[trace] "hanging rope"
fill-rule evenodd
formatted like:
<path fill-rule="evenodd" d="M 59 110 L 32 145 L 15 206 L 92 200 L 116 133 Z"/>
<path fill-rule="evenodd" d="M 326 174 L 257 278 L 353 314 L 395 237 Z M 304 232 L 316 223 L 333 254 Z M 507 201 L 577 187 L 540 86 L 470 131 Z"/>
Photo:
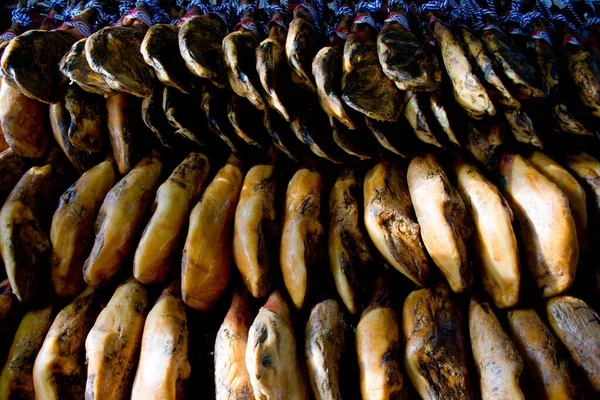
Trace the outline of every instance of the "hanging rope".
<path fill-rule="evenodd" d="M 214 12 L 222 14 L 224 14 L 225 17 L 228 21 L 231 17 L 233 5 L 228 1 L 223 1 L 221 4 L 216 7 L 213 8 Z"/>
<path fill-rule="evenodd" d="M 536 5 L 539 10 L 543 13 L 546 20 L 548 21 L 551 19 L 552 15 L 551 11 L 550 10 L 544 0 L 536 0 Z"/>
<path fill-rule="evenodd" d="M 83 8 L 85 10 L 91 8 L 95 10 L 97 14 L 97 22 L 103 23 L 106 19 L 106 15 L 103 9 L 103 7 L 98 1 L 94 0 L 91 0 L 87 2 Z"/>
<path fill-rule="evenodd" d="M 256 25 L 259 27 L 262 32 L 263 36 L 265 36 L 265 37 L 269 35 L 269 30 L 266 23 L 261 19 L 257 19 L 259 20 L 255 20 Z M 255 10 L 258 6 L 259 8 L 260 0 L 254 0 L 254 2 Z"/>
<path fill-rule="evenodd" d="M 529 27 L 534 19 L 540 19 L 544 20 L 545 19 L 544 14 L 540 13 L 542 12 L 533 11 L 522 15 L 520 21 L 521 27 L 525 28 Z"/>
<path fill-rule="evenodd" d="M 465 0 L 464 5 L 465 3 L 465 8 L 469 14 L 471 18 L 471 23 L 473 27 L 477 30 L 481 30 L 485 25 L 483 21 L 483 18 L 480 12 L 480 7 L 472 0 Z"/>
<path fill-rule="evenodd" d="M 356 14 L 360 11 L 367 11 L 373 13 L 374 13 L 380 10 L 382 4 L 381 0 L 377 0 L 373 2 L 365 1 L 363 1 L 356 4 L 355 8 Z"/>
<path fill-rule="evenodd" d="M 280 3 L 281 7 L 285 9 L 286 11 L 286 15 L 289 8 L 289 1 L 287 0 L 280 0 Z"/>
<path fill-rule="evenodd" d="M 64 0 L 52 0 L 50 8 L 51 10 L 60 11 L 62 12 L 66 7 L 66 1 Z"/>
<path fill-rule="evenodd" d="M 137 0 L 136 2 L 136 6 L 142 5 L 142 4 L 149 8 L 150 8 L 157 5 L 157 0 Z"/>
<path fill-rule="evenodd" d="M 268 5 L 265 7 L 265 11 L 269 20 L 271 20 L 276 12 L 280 13 L 281 14 L 286 18 L 287 18 L 287 10 L 285 10 L 279 5 Z"/>
<path fill-rule="evenodd" d="M 119 12 L 120 16 L 123 16 L 129 14 L 135 7 L 134 1 L 126 0 L 122 1 L 119 5 Z"/>
<path fill-rule="evenodd" d="M 550 20 L 553 22 L 560 22 L 564 23 L 571 32 L 575 33 L 579 32 L 577 28 L 573 23 L 569 22 L 565 16 L 561 14 L 556 14 L 551 16 Z"/>
<path fill-rule="evenodd" d="M 598 17 L 592 17 L 588 19 L 587 19 L 583 26 L 584 28 L 588 28 L 595 25 L 600 25 L 600 18 Z"/>
<path fill-rule="evenodd" d="M 28 7 L 24 7 L 26 8 L 17 8 L 12 11 L 12 22 L 16 23 L 24 27 L 26 27 L 30 26 L 33 22 L 32 18 L 29 15 L 32 9 Z"/>
<path fill-rule="evenodd" d="M 153 24 L 166 24 L 170 22 L 170 17 L 168 13 L 159 6 L 157 5 L 151 9 L 152 16 L 152 20 Z"/>
<path fill-rule="evenodd" d="M 169 14 L 164 10 L 160 7 L 157 0 L 138 0 L 136 3 L 136 7 L 139 5 L 145 5 L 150 14 L 149 17 L 152 19 L 148 22 L 145 17 L 141 14 L 135 17 L 141 20 L 150 26 L 154 24 L 163 23 L 169 23 L 170 19 Z M 150 22 L 150 24 L 147 23 Z"/>
<path fill-rule="evenodd" d="M 237 11 L 237 15 L 240 19 L 244 14 L 249 13 L 255 13 L 255 6 L 252 4 L 248 4 L 248 3 L 239 7 Z"/>
<path fill-rule="evenodd" d="M 236 14 L 240 19 L 234 30 L 237 30 L 238 27 L 242 27 L 247 30 L 253 32 L 259 39 L 261 36 L 258 31 L 255 21 L 246 19 L 243 19 L 243 17 L 246 13 L 250 13 L 255 14 L 255 5 L 247 3 L 242 5 L 238 7 Z"/>
<path fill-rule="evenodd" d="M 419 7 L 418 8 L 418 14 L 421 15 L 426 12 L 442 12 L 446 11 L 449 7 L 449 3 L 448 0 L 433 0 L 423 4 Z"/>
<path fill-rule="evenodd" d="M 318 21 L 315 21 L 318 26 L 319 34 L 321 31 L 321 26 L 323 19 L 323 0 L 314 0 L 315 5 L 318 17 Z"/>
<path fill-rule="evenodd" d="M 310 4 L 303 2 L 298 4 L 296 8 L 301 7 L 307 10 L 311 14 L 315 28 L 320 35 L 322 32 L 322 28 L 321 24 L 323 15 L 323 5 L 322 0 L 313 0 L 315 5 L 314 7 Z"/>
<path fill-rule="evenodd" d="M 335 15 L 341 6 L 341 0 L 334 0 L 333 3 L 333 9 L 334 15 Z"/>
<path fill-rule="evenodd" d="M 189 12 L 193 9 L 192 8 L 196 7 L 200 9 L 200 14 L 202 15 L 208 13 L 209 11 L 208 7 L 200 0 L 192 0 L 188 5 L 186 10 Z"/>
<path fill-rule="evenodd" d="M 354 22 L 356 24 L 367 24 L 371 26 L 377 30 L 381 30 L 381 24 L 375 22 L 370 13 L 374 13 L 380 10 L 382 4 L 381 0 L 377 0 L 373 2 L 362 1 L 356 4 L 355 8 L 356 16 Z M 359 14 L 360 11 L 366 11 L 368 14 Z"/>
<path fill-rule="evenodd" d="M 106 19 L 106 15 L 101 4 L 95 0 L 89 0 L 82 8 L 76 7 L 65 10 L 65 21 L 63 22 L 63 26 L 68 26 L 76 29 L 85 37 L 89 37 L 92 33 L 92 31 L 99 29 Z M 77 17 L 87 9 L 94 9 L 96 12 L 96 20 L 93 28 L 87 22 Z"/>
<path fill-rule="evenodd" d="M 583 1 L 587 4 L 590 9 L 590 11 L 595 13 L 595 7 L 592 0 L 585 0 Z"/>
<path fill-rule="evenodd" d="M 584 0 L 585 4 L 589 7 L 590 11 L 593 15 L 587 19 L 583 25 L 583 28 L 586 29 L 592 26 L 599 25 L 600 25 L 600 18 L 595 16 L 596 9 L 592 1 L 593 0 Z"/>
<path fill-rule="evenodd" d="M 503 16 L 499 17 L 499 21 L 506 24 L 512 22 L 520 25 L 522 16 L 521 9 L 522 5 L 519 1 L 513 0 L 511 4 L 511 8 L 508 14 Z"/>
<path fill-rule="evenodd" d="M 223 22 L 226 28 L 227 33 L 228 32 L 229 22 L 234 8 L 231 2 L 227 0 L 224 0 L 217 6 L 208 5 L 208 13 L 214 14 L 218 16 Z"/>
<path fill-rule="evenodd" d="M 503 33 L 501 29 L 495 25 L 486 23 L 484 17 L 487 16 L 492 17 L 496 21 L 498 21 L 497 15 L 494 9 L 484 8 L 479 5 L 476 0 L 471 0 L 472 5 L 474 9 L 474 19 L 473 26 L 478 30 L 494 29 L 499 31 Z M 488 1 L 487 3 L 489 8 Z"/>
<path fill-rule="evenodd" d="M 466 12 L 467 15 L 469 20 L 471 21 L 471 26 L 476 27 L 478 23 L 475 9 L 472 3 L 468 0 L 464 0 L 461 4 L 462 9 Z"/>
<path fill-rule="evenodd" d="M 106 17 L 106 25 L 110 25 L 111 26 L 115 24 L 119 19 L 119 15 L 113 14 L 107 14 Z"/>
<path fill-rule="evenodd" d="M 135 4 L 135 8 L 128 11 L 123 19 L 124 23 L 132 19 L 136 19 L 142 22 L 148 26 L 152 26 L 153 24 L 152 16 L 151 16 L 153 8 L 156 7 L 156 0 L 138 0 Z M 143 5 L 143 9 L 138 8 Z"/>
<path fill-rule="evenodd" d="M 493 16 L 497 21 L 499 20 L 495 7 L 495 5 L 493 0 L 484 0 L 487 6 L 487 10 L 491 12 L 490 13 L 489 15 Z"/>
<path fill-rule="evenodd" d="M 565 4 L 567 9 L 570 13 L 572 17 L 575 22 L 575 26 L 579 28 L 583 26 L 583 22 L 582 21 L 576 12 L 572 4 L 569 0 L 562 0 L 564 4 Z"/>
<path fill-rule="evenodd" d="M 469 19 L 469 15 L 466 10 L 461 7 L 457 8 L 454 8 L 450 13 L 451 20 L 453 24 L 460 24 L 464 26 L 465 26 L 465 24 Z"/>
<path fill-rule="evenodd" d="M 389 10 L 394 6 L 398 5 L 402 6 L 403 9 L 406 15 L 407 14 L 409 13 L 409 8 L 403 0 L 390 0 L 388 3 L 388 10 Z"/>
<path fill-rule="evenodd" d="M 334 40 L 336 36 L 344 40 L 346 39 L 349 34 L 349 30 L 344 27 L 340 27 L 340 23 L 343 16 L 346 15 L 354 18 L 355 13 L 350 7 L 344 6 L 340 6 L 338 1 L 338 7 L 335 11 L 335 22 L 328 27 L 326 33 L 331 42 Z"/>
<path fill-rule="evenodd" d="M 267 24 L 267 30 L 273 23 L 277 24 L 286 30 L 288 29 L 287 20 L 287 10 L 285 10 L 279 5 L 268 5 L 264 8 L 270 23 Z M 281 14 L 284 18 L 275 17 L 275 13 Z"/>

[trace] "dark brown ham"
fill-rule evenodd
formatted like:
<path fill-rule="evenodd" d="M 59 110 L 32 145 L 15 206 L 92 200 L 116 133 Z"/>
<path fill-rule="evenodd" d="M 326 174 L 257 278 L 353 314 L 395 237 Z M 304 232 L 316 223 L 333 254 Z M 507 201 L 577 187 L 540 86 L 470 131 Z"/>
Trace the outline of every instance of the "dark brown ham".
<path fill-rule="evenodd" d="M 430 106 L 423 103 L 424 102 L 423 94 L 409 91 L 404 93 L 404 99 L 403 114 L 406 119 L 413 130 L 416 137 L 424 143 L 433 145 L 444 149 L 444 146 L 435 135 L 428 121 L 429 119 L 424 112 L 424 106 Z"/>
<path fill-rule="evenodd" d="M 400 94 L 393 82 L 384 74 L 377 55 L 376 36 L 376 29 L 371 25 L 364 23 L 354 23 L 345 44 L 343 59 L 342 98 L 347 105 L 373 119 L 385 121 L 393 121 L 397 120 L 402 110 L 402 104 Z M 366 11 L 360 11 L 356 18 L 368 19 L 372 17 Z"/>
<path fill-rule="evenodd" d="M 437 87 L 430 59 L 427 55 L 424 47 L 414 34 L 410 31 L 405 11 L 401 4 L 397 3 L 390 8 L 390 15 L 386 20 L 377 38 L 377 48 L 380 62 L 387 77 L 392 80 L 401 91 L 432 91 Z"/>
<path fill-rule="evenodd" d="M 495 171 L 497 167 L 498 163 L 497 149 L 504 143 L 505 127 L 496 122 L 489 126 L 479 126 L 469 123 L 467 127 L 467 134 L 465 146 L 468 152 L 489 171 Z"/>
<path fill-rule="evenodd" d="M 342 59 L 342 49 L 331 46 L 321 49 L 314 58 L 312 66 L 312 71 L 315 78 L 319 102 L 324 111 L 351 129 L 357 128 L 355 124 L 349 116 L 346 107 L 341 98 Z"/>
<path fill-rule="evenodd" d="M 344 356 L 349 350 L 350 345 L 349 335 L 351 331 L 350 326 L 344 313 L 338 302 L 332 299 L 328 299 L 317 304 L 312 310 L 306 326 L 305 335 L 305 355 L 307 363 L 308 377 L 316 400 L 341 399 L 345 384 L 340 372 L 345 366 L 343 362 Z"/>
<path fill-rule="evenodd" d="M 158 78 L 163 84 L 174 87 L 187 94 L 191 93 L 195 88 L 197 79 L 191 73 L 188 69 L 181 55 L 178 45 L 178 36 L 179 28 L 168 24 L 156 24 L 149 29 L 144 38 L 141 45 L 141 52 L 147 64 L 153 68 Z"/>
<path fill-rule="evenodd" d="M 436 287 L 413 291 L 405 300 L 403 316 L 403 329 L 406 342 L 405 365 L 409 377 L 418 393 L 425 399 L 460 399 L 467 400 L 472 398 L 469 379 L 470 375 L 467 369 L 464 334 L 461 325 L 461 317 L 457 308 L 450 296 L 450 291 L 446 285 L 440 283 Z"/>
<path fill-rule="evenodd" d="M 30 168 L 21 178 L 11 192 L 0 211 L 0 252 L 14 293 L 20 301 L 25 302 L 33 299 L 42 289 L 49 286 L 49 281 L 47 277 L 51 244 L 48 234 L 49 222 L 60 195 L 65 189 L 69 182 L 66 178 L 65 160 L 57 149 L 55 158 L 49 163 L 43 166 Z"/>
<path fill-rule="evenodd" d="M 87 92 L 94 93 L 107 97 L 116 94 L 116 91 L 111 88 L 100 74 L 92 70 L 87 60 L 85 46 L 87 38 L 83 38 L 76 42 L 66 54 L 64 55 L 59 64 L 61 72 Z"/>
<path fill-rule="evenodd" d="M 56 31 L 49 31 L 33 30 L 13 39 L 7 47 L 2 57 L 2 67 L 9 75 L 24 94 L 31 98 L 47 103 L 55 103 L 59 99 L 61 88 L 66 82 L 66 78 L 59 71 L 58 64 L 63 55 L 71 48 L 74 40 L 72 35 L 68 32 L 60 30 Z"/>
<path fill-rule="evenodd" d="M 290 24 L 286 40 L 285 47 L 288 63 L 292 71 L 292 78 L 294 82 L 310 92 L 315 92 L 316 90 L 311 64 L 320 47 L 320 36 L 318 28 L 319 22 L 314 20 L 312 10 L 316 13 L 316 3 L 311 0 L 305 0 L 294 11 L 294 18 Z"/>
<path fill-rule="evenodd" d="M 260 111 L 253 108 L 251 104 L 247 99 L 232 93 L 230 100 L 227 105 L 227 115 L 232 126 L 237 136 L 249 145 L 258 148 L 264 147 L 268 142 L 268 138 L 262 126 L 262 115 Z"/>
<path fill-rule="evenodd" d="M 183 93 L 172 87 L 166 86 L 163 92 L 163 101 L 162 106 L 168 121 L 176 130 L 176 134 L 185 139 L 189 146 L 190 141 L 201 147 L 208 146 L 215 146 L 214 150 L 218 150 L 218 146 L 222 145 L 208 129 L 201 103 L 201 93 L 196 92 L 189 95 Z"/>
<path fill-rule="evenodd" d="M 357 129 L 352 130 L 331 116 L 328 116 L 330 125 L 333 133 L 333 140 L 339 147 L 347 153 L 362 160 L 371 159 L 377 152 L 378 148 L 377 143 L 369 132 L 364 123 L 360 125 Z"/>
<path fill-rule="evenodd" d="M 65 106 L 70 115 L 70 125 L 68 129 L 68 136 L 69 140 L 73 146 L 80 150 L 90 152 L 97 152 L 101 151 L 104 141 L 105 102 L 103 98 L 97 95 L 85 92 L 83 89 L 76 85 L 70 85 L 65 94 Z"/>
<path fill-rule="evenodd" d="M 10 148 L 0 152 L 0 176 L 2 176 L 2 180 L 0 180 L 0 204 L 3 204 L 6 199 L 14 187 L 21 177 L 26 172 L 27 168 L 25 160 L 17 155 L 13 150 Z"/>
<path fill-rule="evenodd" d="M 13 21 L 10 27 L 6 32 L 14 34 L 16 37 L 27 31 L 27 27 L 24 26 L 15 21 Z M 6 73 L 0 66 L 0 78 L 5 82 L 18 89 L 18 87 L 12 79 L 8 73 Z M 7 35 L 0 38 L 0 60 L 6 48 L 12 39 Z M 17 4 L 17 8 L 27 8 L 27 0 L 20 0 Z M 41 30 L 46 30 L 50 29 L 50 26 L 46 24 L 47 19 L 46 18 L 39 28 Z"/>
<path fill-rule="evenodd" d="M 272 22 L 269 23 L 269 37 L 261 42 L 259 46 L 256 50 L 256 67 L 264 93 L 265 99 L 270 107 L 277 111 L 287 122 L 291 119 L 286 108 L 286 94 L 290 95 L 290 72 L 285 53 L 285 41 L 287 34 L 287 28 L 279 24 L 277 21 L 284 21 L 284 16 L 281 9 L 276 9 L 272 13 Z M 279 7 L 279 0 L 274 0 L 275 4 L 271 4 L 272 7 Z"/>
<path fill-rule="evenodd" d="M 69 130 L 73 122 L 63 100 L 57 103 L 50 105 L 50 122 L 54 138 L 71 163 L 74 165 L 78 172 L 82 173 L 91 167 L 99 161 L 98 153 L 93 153 L 89 151 L 81 150 L 73 146 L 69 139 Z"/>
<path fill-rule="evenodd" d="M 347 8 L 347 12 L 341 15 L 338 26 L 330 36 L 331 42 L 331 46 L 323 47 L 315 56 L 312 63 L 312 71 L 315 81 L 319 102 L 324 111 L 351 129 L 356 129 L 355 121 L 352 120 L 348 114 L 347 107 L 341 98 L 342 88 L 342 66 L 343 50 L 347 34 L 352 24 L 354 14 L 348 6 L 349 4 L 343 3 Z"/>
<path fill-rule="evenodd" d="M 334 141 L 331 133 L 327 115 L 319 106 L 316 99 L 308 93 L 304 97 L 300 97 L 293 108 L 293 112 L 291 126 L 294 133 L 299 140 L 307 145 L 313 153 L 319 157 L 324 158 L 334 163 L 341 164 L 345 160 L 346 155 Z M 303 107 L 298 106 L 303 103 Z"/>
<path fill-rule="evenodd" d="M 428 96 L 429 104 L 433 117 L 449 141 L 454 145 L 460 147 L 461 143 L 457 136 L 454 128 L 450 121 L 449 115 L 452 114 L 451 110 L 447 109 L 443 101 L 443 99 L 438 92 L 433 92 Z"/>
<path fill-rule="evenodd" d="M 4 81 L 0 88 L 0 125 L 4 134 L 4 138 L 12 150 L 20 156 L 24 158 L 40 159 L 46 156 L 49 148 L 50 132 L 47 118 L 48 106 L 36 100 L 29 98 L 18 91 Z"/>
<path fill-rule="evenodd" d="M 42 30 L 31 30 L 12 40 L 2 56 L 1 62 L 2 68 L 12 79 L 21 91 L 27 96 L 46 103 L 55 103 L 59 101 L 62 89 L 67 84 L 67 78 L 60 73 L 59 66 L 60 59 L 69 51 L 74 42 L 84 37 L 83 33 L 77 28 L 67 25 L 63 25 L 57 30 L 48 31 Z M 96 20 L 98 12 L 93 8 L 88 8 L 76 16 L 76 21 L 84 23 L 89 26 L 93 25 Z"/>
<path fill-rule="evenodd" d="M 537 66 L 542 75 L 546 91 L 550 94 L 556 92 L 559 84 L 559 69 L 558 62 L 551 44 L 543 37 L 551 38 L 546 30 L 546 23 L 540 18 L 536 18 L 531 23 L 532 30 L 538 34 L 532 36 L 535 47 L 534 48 L 535 61 L 537 62 Z"/>
<path fill-rule="evenodd" d="M 485 115 L 493 116 L 497 112 L 491 100 L 489 95 L 473 71 L 473 69 L 459 41 L 452 31 L 438 20 L 433 20 L 433 15 L 430 11 L 424 15 L 427 20 L 432 22 L 432 27 L 441 52 L 442 60 L 451 83 L 454 96 L 457 102 L 467 113 L 472 119 L 482 119 Z"/>
<path fill-rule="evenodd" d="M 289 124 L 277 113 L 270 109 L 264 110 L 263 123 L 266 130 L 276 147 L 294 161 L 299 162 L 305 158 L 307 151 L 302 148 L 302 144 L 295 136 Z"/>
<path fill-rule="evenodd" d="M 413 137 L 410 133 L 410 127 L 406 123 L 402 124 L 401 121 L 392 122 L 378 121 L 364 116 L 367 127 L 371 132 L 379 144 L 385 149 L 395 154 L 405 158 L 412 154 L 415 149 L 418 145 Z"/>
<path fill-rule="evenodd" d="M 490 96 L 499 104 L 511 108 L 520 108 L 520 103 L 513 96 L 504 84 L 496 72 L 492 61 L 486 52 L 481 41 L 467 28 L 463 25 L 456 28 L 463 45 L 472 65 L 476 67 L 476 72 L 483 81 L 488 87 Z"/>
<path fill-rule="evenodd" d="M 136 122 L 140 114 L 140 106 L 138 101 L 134 98 L 123 93 L 106 98 L 108 133 L 114 159 L 117 165 L 120 174 L 125 175 L 131 170 L 138 160 L 138 149 L 136 149 L 136 142 L 137 136 L 136 131 L 139 127 Z"/>
<path fill-rule="evenodd" d="M 542 84 L 539 73 L 528 61 L 525 56 L 515 49 L 499 29 L 486 29 L 482 35 L 482 41 L 488 53 L 492 58 L 511 86 L 515 88 L 515 95 L 520 99 L 526 99 L 530 100 L 543 99 L 546 97 L 546 91 L 542 89 L 544 85 Z M 494 21 L 487 15 L 487 22 L 494 26 Z"/>
<path fill-rule="evenodd" d="M 258 75 L 256 63 L 256 50 L 260 44 L 259 39 L 254 21 L 254 8 L 249 6 L 241 17 L 241 21 L 236 28 L 236 31 L 229 34 L 223 39 L 223 53 L 230 84 L 236 94 L 247 99 L 253 106 L 260 110 L 264 110 L 265 106 L 262 91 L 262 86 Z M 242 0 L 241 7 L 252 4 L 249 0 Z"/>
<path fill-rule="evenodd" d="M 594 117 L 600 117 L 600 70 L 596 61 L 593 55 L 585 50 L 581 45 L 568 43 L 564 46 L 567 59 L 568 71 L 575 85 L 576 91 L 582 103 L 591 113 Z"/>
<path fill-rule="evenodd" d="M 85 43 L 85 51 L 87 60 L 91 69 L 101 75 L 112 89 L 141 97 L 148 97 L 151 93 L 155 73 L 150 66 L 146 64 L 139 50 L 145 33 L 138 29 L 122 26 L 112 26 L 104 28 L 90 36 Z"/>
<path fill-rule="evenodd" d="M 170 124 L 164 113 L 162 106 L 164 86 L 158 84 L 154 87 L 151 95 L 143 99 L 142 104 L 142 118 L 146 126 L 152 131 L 163 146 L 170 148 L 176 143 L 175 130 Z"/>
<path fill-rule="evenodd" d="M 362 198 L 360 180 L 354 170 L 346 167 L 340 174 L 333 185 L 329 198 L 329 208 L 328 251 L 330 267 L 337 291 L 349 312 L 355 315 L 360 312 L 365 305 L 370 281 L 370 270 L 369 266 L 372 262 L 373 257 L 365 231 L 362 225 L 361 211 L 359 203 Z"/>
<path fill-rule="evenodd" d="M 363 189 L 364 207 L 364 221 L 367 232 L 372 242 L 387 262 L 418 285 L 424 285 L 430 274 L 432 267 L 421 238 L 421 229 L 416 219 L 408 188 L 406 172 L 393 162 L 383 159 L 367 172 L 364 181 Z"/>
<path fill-rule="evenodd" d="M 594 133 L 592 132 L 575 117 L 564 103 L 559 103 L 552 107 L 552 114 L 559 130 L 568 133 L 575 135 L 594 136 Z"/>
<path fill-rule="evenodd" d="M 226 71 L 223 57 L 222 44 L 223 39 L 227 33 L 227 24 L 223 21 L 228 20 L 228 14 L 210 14 L 193 17 L 185 21 L 180 27 L 178 35 L 180 52 L 189 70 L 198 77 L 208 79 L 219 88 L 225 88 L 227 84 Z"/>
<path fill-rule="evenodd" d="M 216 136 L 221 139 L 230 150 L 235 153 L 247 147 L 236 134 L 228 119 L 227 110 L 227 95 L 220 90 L 207 87 L 201 95 L 201 106 L 206 118 L 208 125 L 208 129 Z"/>
<path fill-rule="evenodd" d="M 522 143 L 529 144 L 543 149 L 543 143 L 535 131 L 533 123 L 527 114 L 523 110 L 517 109 L 505 111 L 504 115 L 509 125 L 511 131 L 516 140 Z"/>

